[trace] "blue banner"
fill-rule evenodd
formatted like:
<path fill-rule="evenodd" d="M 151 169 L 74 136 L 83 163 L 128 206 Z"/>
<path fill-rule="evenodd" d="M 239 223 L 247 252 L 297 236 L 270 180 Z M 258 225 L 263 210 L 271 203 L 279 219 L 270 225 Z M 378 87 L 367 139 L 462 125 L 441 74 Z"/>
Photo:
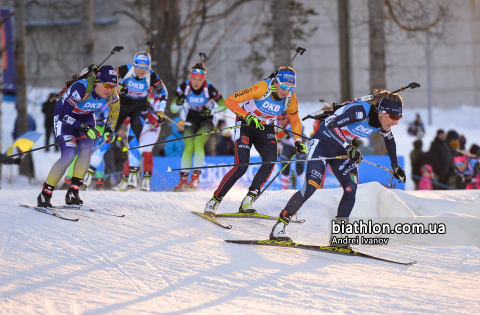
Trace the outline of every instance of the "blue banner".
<path fill-rule="evenodd" d="M 2 59 L 3 79 L 3 92 L 15 94 L 16 89 L 15 86 L 15 69 L 14 50 L 14 46 L 13 44 L 14 40 L 13 36 L 12 17 L 10 17 L 1 25 L 0 30 L 0 44 L 3 51 Z M 12 11 L 8 9 L 0 9 L 0 16 L 2 20 L 8 16 Z"/>
<path fill-rule="evenodd" d="M 174 168 L 180 168 L 181 158 L 177 157 L 154 157 L 154 166 L 151 187 L 151 191 L 168 191 L 173 189 L 179 182 L 180 178 L 179 171 L 167 172 L 168 167 Z M 383 185 L 391 184 L 392 178 L 391 174 L 386 171 L 363 162 L 359 168 L 359 184 L 376 181 Z M 224 167 L 220 168 L 215 168 L 203 169 L 200 179 L 200 184 L 197 190 L 208 190 L 214 192 L 223 178 L 232 167 Z M 251 165 L 245 175 L 236 183 L 234 187 L 241 188 L 248 188 L 261 165 Z M 205 156 L 204 166 L 228 164 L 234 164 L 234 156 Z M 364 156 L 365 159 L 374 163 L 391 169 L 389 156 L 384 155 L 376 155 L 372 156 Z M 329 169 L 324 180 L 324 188 L 336 188 L 341 186 Z M 268 187 L 268 191 L 281 190 L 280 176 L 278 176 L 274 182 Z M 276 164 L 270 178 L 271 179 L 281 170 L 281 163 Z M 252 157 L 250 162 L 261 162 L 261 157 Z M 405 187 L 403 183 L 396 184 L 396 188 L 404 190 Z M 403 168 L 404 164 L 403 157 L 398 157 L 399 163 Z M 291 169 L 295 170 L 295 163 L 291 163 Z M 296 188 L 301 189 L 301 183 L 298 183 Z M 399 182 L 394 180 L 393 183 Z"/>

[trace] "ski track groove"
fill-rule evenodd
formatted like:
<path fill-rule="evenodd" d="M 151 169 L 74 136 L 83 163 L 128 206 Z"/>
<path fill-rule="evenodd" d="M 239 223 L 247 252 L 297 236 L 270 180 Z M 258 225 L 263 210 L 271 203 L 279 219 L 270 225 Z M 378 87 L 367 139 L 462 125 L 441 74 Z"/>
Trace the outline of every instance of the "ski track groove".
<path fill-rule="evenodd" d="M 127 275 L 125 271 L 117 264 L 113 262 L 107 257 L 102 253 L 92 246 L 86 241 L 83 239 L 81 239 L 85 244 L 95 252 L 96 252 L 99 257 L 102 257 L 102 260 L 115 269 L 121 274 L 130 282 L 131 282 L 136 289 L 137 289 L 137 293 L 143 292 L 142 291 L 142 290 L 131 277 Z"/>

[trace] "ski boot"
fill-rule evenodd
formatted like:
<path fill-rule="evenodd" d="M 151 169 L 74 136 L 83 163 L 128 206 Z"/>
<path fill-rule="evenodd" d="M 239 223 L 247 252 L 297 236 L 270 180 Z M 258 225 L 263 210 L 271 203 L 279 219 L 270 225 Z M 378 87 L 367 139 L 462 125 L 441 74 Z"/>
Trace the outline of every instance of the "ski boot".
<path fill-rule="evenodd" d="M 71 183 L 71 178 L 69 177 L 65 177 L 64 182 L 60 187 L 59 190 L 66 190 L 70 187 Z"/>
<path fill-rule="evenodd" d="M 341 232 L 337 233 L 333 233 L 332 229 L 330 232 L 330 235 L 329 246 L 332 246 L 342 248 L 346 248 L 350 249 L 352 248 L 348 245 L 345 245 L 341 243 L 341 240 L 346 237 Z M 337 224 L 341 224 L 342 220 L 343 221 L 346 223 L 349 223 L 349 219 L 344 217 L 337 217 L 336 215 L 335 220 Z M 333 242 L 333 238 L 335 237 L 336 242 Z"/>
<path fill-rule="evenodd" d="M 137 186 L 138 176 L 138 172 L 139 168 L 137 167 L 130 167 L 130 172 L 127 181 L 127 190 L 135 190 Z"/>
<path fill-rule="evenodd" d="M 83 182 L 83 180 L 79 178 L 75 177 L 72 178 L 72 183 L 66 194 L 65 199 L 65 203 L 68 205 L 83 205 L 83 201 L 80 196 L 79 194 L 79 190 Z"/>
<path fill-rule="evenodd" d="M 142 183 L 141 190 L 144 191 L 150 191 L 151 175 L 151 173 L 149 172 L 144 172 L 144 177 Z"/>
<path fill-rule="evenodd" d="M 187 184 L 188 178 L 188 172 L 180 172 L 180 180 L 179 184 L 177 184 L 174 188 L 174 190 L 179 191 L 180 191 L 184 190 Z"/>
<path fill-rule="evenodd" d="M 194 170 L 192 173 L 191 179 L 189 183 L 185 186 L 188 188 L 194 190 L 196 190 L 199 184 L 199 179 L 201 172 L 200 170 Z"/>
<path fill-rule="evenodd" d="M 251 188 L 244 199 L 243 200 L 240 207 L 239 206 L 239 211 L 240 213 L 244 213 L 257 214 L 257 212 L 254 208 L 253 204 L 258 195 L 258 189 L 253 189 Z"/>
<path fill-rule="evenodd" d="M 127 181 L 128 177 L 125 177 L 122 173 L 122 178 L 120 182 L 117 186 L 113 187 L 112 190 L 117 191 L 126 191 L 127 189 Z"/>
<path fill-rule="evenodd" d="M 82 187 L 81 185 L 81 190 L 84 191 L 86 191 L 90 185 L 95 173 L 96 168 L 90 166 L 87 171 L 84 177 Z"/>
<path fill-rule="evenodd" d="M 45 181 L 41 192 L 37 198 L 37 206 L 40 207 L 52 207 L 51 201 L 53 190 L 54 192 L 55 187 L 50 185 Z"/>
<path fill-rule="evenodd" d="M 287 234 L 285 230 L 286 226 L 288 225 L 291 218 L 291 216 L 288 212 L 287 210 L 282 210 L 279 216 L 279 218 L 275 225 L 273 227 L 269 237 L 271 239 L 269 240 L 287 241 L 291 241 L 291 239 Z"/>
<path fill-rule="evenodd" d="M 214 196 L 213 196 L 211 200 L 208 201 L 205 208 L 204 213 L 213 216 L 215 216 L 218 208 L 221 201 L 221 199 L 219 199 Z"/>
<path fill-rule="evenodd" d="M 103 191 L 105 190 L 104 185 L 104 181 L 106 181 L 102 178 L 97 178 L 95 182 L 96 186 L 95 189 L 99 191 Z"/>

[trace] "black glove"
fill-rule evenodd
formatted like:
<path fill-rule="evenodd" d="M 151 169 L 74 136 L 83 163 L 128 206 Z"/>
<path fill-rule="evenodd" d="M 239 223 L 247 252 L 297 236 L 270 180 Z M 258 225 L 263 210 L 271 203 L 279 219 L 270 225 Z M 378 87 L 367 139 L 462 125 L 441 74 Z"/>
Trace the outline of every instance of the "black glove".
<path fill-rule="evenodd" d="M 182 95 L 177 96 L 176 104 L 180 106 L 183 105 L 185 100 L 186 96 L 182 94 Z"/>
<path fill-rule="evenodd" d="M 97 139 L 97 138 L 102 136 L 101 132 L 94 126 L 88 124 L 82 123 L 80 125 L 80 130 L 85 133 L 85 135 L 89 138 L 93 140 Z"/>
<path fill-rule="evenodd" d="M 345 149 L 346 152 L 349 157 L 349 159 L 353 160 L 356 163 L 361 163 L 362 159 L 363 159 L 360 151 L 356 149 L 353 145 L 349 144 Z"/>
<path fill-rule="evenodd" d="M 212 115 L 212 110 L 207 109 L 209 108 L 203 107 L 201 111 L 200 112 L 200 116 L 205 117 L 212 116 L 213 114 Z"/>
<path fill-rule="evenodd" d="M 110 144 L 114 142 L 116 137 L 114 132 L 110 127 L 106 127 L 103 135 L 104 139 L 107 144 Z"/>
<path fill-rule="evenodd" d="M 395 165 L 392 164 L 392 167 L 395 172 L 393 175 L 395 178 L 399 180 L 399 184 L 402 180 L 405 184 L 406 180 L 406 176 L 404 171 L 399 164 Z"/>
<path fill-rule="evenodd" d="M 304 153 L 307 154 L 308 152 L 308 151 L 305 144 L 304 144 L 300 141 L 296 141 L 295 144 L 295 146 L 297 153 L 302 154 L 300 153 Z"/>
<path fill-rule="evenodd" d="M 127 94 L 128 94 L 129 91 L 127 86 L 126 83 L 122 83 L 120 86 L 119 91 L 119 95 L 123 96 Z"/>

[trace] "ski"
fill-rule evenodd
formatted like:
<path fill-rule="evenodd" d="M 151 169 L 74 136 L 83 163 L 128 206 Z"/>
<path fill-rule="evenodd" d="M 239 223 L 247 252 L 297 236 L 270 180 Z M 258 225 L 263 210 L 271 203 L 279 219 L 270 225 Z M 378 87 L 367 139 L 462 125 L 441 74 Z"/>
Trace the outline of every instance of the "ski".
<path fill-rule="evenodd" d="M 224 225 L 219 222 L 216 220 L 215 220 L 213 216 L 198 212 L 193 211 L 191 212 L 203 218 L 212 222 L 217 225 L 222 227 L 226 229 L 230 229 L 233 227 L 230 225 Z"/>
<path fill-rule="evenodd" d="M 412 265 L 417 263 L 416 261 L 410 262 L 402 262 L 383 258 L 366 254 L 361 252 L 355 251 L 351 248 L 345 248 L 333 246 L 303 245 L 305 244 L 296 243 L 292 241 L 261 240 L 225 240 L 226 242 L 240 244 L 252 245 L 256 245 L 275 246 L 309 250 L 343 255 L 362 257 L 372 259 L 393 263 L 404 265 Z"/>
<path fill-rule="evenodd" d="M 20 204 L 20 206 L 38 211 L 39 212 L 54 216 L 60 219 L 71 221 L 73 221 L 75 222 L 79 220 L 78 218 L 71 218 L 65 217 L 56 212 L 55 212 L 53 208 L 40 207 L 27 205 L 23 204 Z"/>
<path fill-rule="evenodd" d="M 61 206 L 55 206 L 51 207 L 54 209 L 65 210 L 76 210 L 87 211 L 105 215 L 113 216 L 118 217 L 125 217 L 125 215 L 123 214 L 119 214 L 111 213 L 104 211 L 93 209 L 92 209 L 88 207 L 77 205 L 65 205 Z"/>
<path fill-rule="evenodd" d="M 215 217 L 219 217 L 238 218 L 250 218 L 263 219 L 274 220 L 278 220 L 278 217 L 271 216 L 260 214 L 246 213 L 242 213 L 238 212 L 236 213 L 230 213 L 216 214 Z M 303 219 L 301 220 L 291 220 L 288 222 L 293 223 L 303 223 L 306 221 Z"/>

